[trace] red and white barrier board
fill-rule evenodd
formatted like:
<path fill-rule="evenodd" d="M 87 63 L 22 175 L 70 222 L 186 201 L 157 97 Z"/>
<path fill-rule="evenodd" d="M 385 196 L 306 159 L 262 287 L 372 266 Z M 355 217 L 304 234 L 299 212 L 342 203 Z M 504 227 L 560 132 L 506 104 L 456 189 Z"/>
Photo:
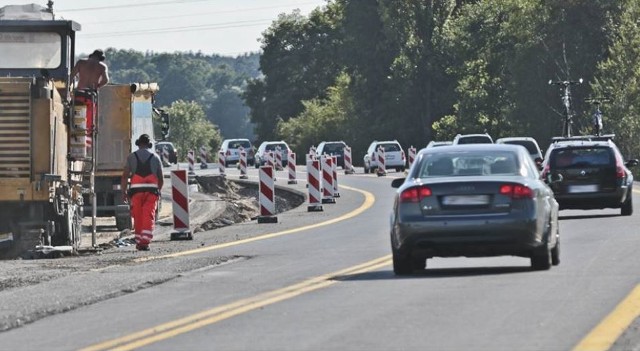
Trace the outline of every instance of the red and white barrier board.
<path fill-rule="evenodd" d="M 162 150 L 162 161 L 163 165 L 167 165 L 170 164 L 169 159 L 169 150 L 167 146 L 165 145 Z"/>
<path fill-rule="evenodd" d="M 225 158 L 225 154 L 223 151 L 219 151 L 218 156 L 218 163 L 219 171 L 221 176 L 226 176 L 225 169 L 225 162 L 226 164 Z"/>
<path fill-rule="evenodd" d="M 410 168 L 414 162 L 415 161 L 416 153 L 416 148 L 415 148 L 412 146 L 410 146 L 408 150 L 408 167 Z"/>
<path fill-rule="evenodd" d="M 190 228 L 189 213 L 189 190 L 187 174 L 186 170 L 175 170 L 171 172 L 172 200 L 174 231 L 170 236 L 170 240 L 192 240 L 193 238 Z"/>
<path fill-rule="evenodd" d="M 352 152 L 351 147 L 345 145 L 344 150 L 344 173 L 347 174 L 351 174 L 355 173 L 354 171 L 352 157 Z"/>
<path fill-rule="evenodd" d="M 205 146 L 201 146 L 200 151 L 200 167 L 201 169 L 205 169 L 208 168 L 207 159 L 207 155 L 206 148 Z"/>
<path fill-rule="evenodd" d="M 379 147 L 376 153 L 377 161 L 377 167 L 376 172 L 378 176 L 385 176 L 387 172 L 386 173 L 385 160 L 385 152 L 383 148 Z"/>
<path fill-rule="evenodd" d="M 277 223 L 277 219 L 275 205 L 275 196 L 274 171 L 272 167 L 268 166 L 261 166 L 259 169 L 259 194 L 258 198 L 260 209 L 260 214 L 257 219 L 258 223 Z"/>
<path fill-rule="evenodd" d="M 195 164 L 195 155 L 193 150 L 190 150 L 189 149 L 187 159 L 188 157 L 188 164 L 189 174 L 194 174 Z"/>
<path fill-rule="evenodd" d="M 289 150 L 288 153 L 287 161 L 288 175 L 289 175 L 288 180 L 288 184 L 297 184 L 296 167 L 296 154 Z"/>
<path fill-rule="evenodd" d="M 337 156 L 333 155 L 335 156 L 331 156 L 332 158 L 332 167 L 333 187 L 333 197 L 340 197 L 338 186 L 338 179 L 337 164 L 338 164 L 337 160 Z"/>
<path fill-rule="evenodd" d="M 333 187 L 333 178 L 332 157 L 327 155 L 322 155 L 320 159 L 321 161 L 321 169 L 322 173 L 321 176 L 322 182 L 321 186 L 323 190 L 322 203 L 336 203 L 335 199 L 333 195 L 334 188 Z"/>
<path fill-rule="evenodd" d="M 323 211 L 322 200 L 321 175 L 321 171 L 320 160 L 314 159 L 307 162 L 307 171 L 308 189 L 309 197 L 308 212 Z"/>

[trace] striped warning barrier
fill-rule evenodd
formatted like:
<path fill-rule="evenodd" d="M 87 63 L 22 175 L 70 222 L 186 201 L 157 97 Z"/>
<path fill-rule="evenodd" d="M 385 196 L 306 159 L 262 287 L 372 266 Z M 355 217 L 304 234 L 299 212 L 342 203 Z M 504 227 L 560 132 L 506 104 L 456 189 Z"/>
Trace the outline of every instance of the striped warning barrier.
<path fill-rule="evenodd" d="M 314 146 L 311 146 L 307 155 L 307 157 L 306 161 L 308 162 L 308 161 L 312 160 L 317 157 L 316 152 L 316 150 Z"/>
<path fill-rule="evenodd" d="M 333 155 L 332 158 L 332 172 L 333 192 L 333 197 L 340 197 L 338 186 L 338 182 L 337 161 L 337 156 Z"/>
<path fill-rule="evenodd" d="M 377 170 L 376 172 L 378 176 L 385 176 L 386 174 L 385 161 L 385 153 L 384 149 L 380 146 L 377 151 L 376 153 L 377 163 Z"/>
<path fill-rule="evenodd" d="M 408 150 L 408 167 L 410 168 L 414 162 L 415 161 L 416 153 L 416 148 L 415 148 L 412 146 L 410 146 Z"/>
<path fill-rule="evenodd" d="M 333 184 L 332 157 L 327 155 L 322 155 L 320 159 L 321 163 L 322 176 L 321 174 L 322 183 L 321 188 L 322 186 L 323 192 L 322 203 L 335 203 L 336 201 L 333 195 Z"/>
<path fill-rule="evenodd" d="M 289 177 L 288 184 L 297 184 L 296 167 L 296 154 L 294 153 L 290 150 L 288 150 L 287 164 L 288 172 Z"/>
<path fill-rule="evenodd" d="M 280 146 L 277 146 L 275 152 L 275 164 L 276 170 L 283 170 L 283 151 Z"/>
<path fill-rule="evenodd" d="M 168 146 L 164 145 L 162 151 L 162 161 L 163 165 L 168 165 L 170 164 L 169 157 L 169 151 Z"/>
<path fill-rule="evenodd" d="M 226 176 L 225 169 L 225 162 L 226 164 L 225 158 L 225 154 L 223 151 L 219 151 L 218 156 L 218 163 L 219 171 L 221 176 Z"/>
<path fill-rule="evenodd" d="M 188 159 L 188 164 L 189 174 L 195 174 L 194 170 L 195 168 L 195 155 L 193 150 L 189 150 L 188 153 L 187 157 Z"/>
<path fill-rule="evenodd" d="M 205 169 L 208 168 L 207 159 L 207 153 L 206 148 L 205 146 L 201 146 L 200 149 L 200 167 L 201 169 Z"/>
<path fill-rule="evenodd" d="M 344 173 L 347 174 L 351 174 L 355 173 L 354 170 L 352 160 L 352 152 L 351 147 L 345 145 L 344 150 Z"/>
<path fill-rule="evenodd" d="M 247 170 L 247 153 L 242 146 L 241 148 L 240 146 L 239 151 L 240 156 L 239 161 L 240 175 L 240 179 L 248 179 Z"/>
<path fill-rule="evenodd" d="M 275 198 L 273 173 L 274 173 L 272 166 L 261 166 L 259 169 L 259 198 L 260 214 L 257 219 L 258 223 L 277 223 L 277 218 L 275 214 Z"/>
<path fill-rule="evenodd" d="M 307 175 L 308 185 L 309 199 L 308 212 L 323 211 L 323 206 L 321 205 L 322 199 L 321 179 L 320 160 L 314 159 L 307 162 Z"/>
<path fill-rule="evenodd" d="M 190 228 L 189 217 L 189 191 L 187 173 L 185 170 L 175 170 L 171 172 L 172 198 L 173 217 L 174 227 L 174 232 L 171 233 L 170 238 L 172 240 L 192 240 L 193 238 Z"/>

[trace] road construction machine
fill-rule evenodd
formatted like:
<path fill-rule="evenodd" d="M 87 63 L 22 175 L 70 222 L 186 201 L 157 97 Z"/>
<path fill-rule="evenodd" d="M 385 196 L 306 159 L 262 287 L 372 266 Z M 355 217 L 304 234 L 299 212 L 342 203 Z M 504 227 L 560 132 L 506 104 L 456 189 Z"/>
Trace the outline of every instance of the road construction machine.
<path fill-rule="evenodd" d="M 85 176 L 92 171 L 93 161 L 87 152 L 87 106 L 74 103 L 70 73 L 74 63 L 76 33 L 82 27 L 74 21 L 54 19 L 52 7 L 44 8 L 37 5 L 15 5 L 0 8 L 0 258 L 11 258 L 54 249 L 59 251 L 78 252 L 82 229 L 83 183 Z"/>

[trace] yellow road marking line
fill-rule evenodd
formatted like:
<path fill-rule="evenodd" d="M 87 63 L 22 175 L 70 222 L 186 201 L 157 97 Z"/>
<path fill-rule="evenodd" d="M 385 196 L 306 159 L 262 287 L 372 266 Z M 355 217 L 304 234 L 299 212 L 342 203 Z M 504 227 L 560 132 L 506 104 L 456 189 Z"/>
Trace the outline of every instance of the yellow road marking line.
<path fill-rule="evenodd" d="M 625 299 L 617 305 L 615 309 L 590 332 L 587 336 L 583 338 L 579 344 L 574 347 L 573 351 L 604 351 L 609 349 L 629 326 L 640 314 L 640 285 L 637 285 Z"/>
<path fill-rule="evenodd" d="M 376 270 L 388 266 L 391 262 L 389 255 L 331 273 L 311 278 L 303 282 L 224 305 L 220 306 L 182 318 L 115 339 L 107 341 L 84 348 L 80 351 L 99 351 L 108 349 L 122 351 L 132 350 L 189 332 L 247 312 L 295 297 L 300 295 L 336 284 L 340 278 L 346 275 L 354 275 Z"/>
<path fill-rule="evenodd" d="M 231 242 L 216 245 L 208 246 L 196 249 L 164 255 L 144 257 L 134 260 L 134 262 L 142 262 L 167 258 L 173 258 L 201 253 L 239 245 L 291 234 L 332 224 L 355 217 L 371 207 L 375 201 L 375 197 L 370 192 L 346 186 L 340 186 L 343 188 L 361 193 L 365 196 L 365 200 L 361 206 L 354 210 L 339 217 L 322 222 L 273 233 L 263 235 Z"/>

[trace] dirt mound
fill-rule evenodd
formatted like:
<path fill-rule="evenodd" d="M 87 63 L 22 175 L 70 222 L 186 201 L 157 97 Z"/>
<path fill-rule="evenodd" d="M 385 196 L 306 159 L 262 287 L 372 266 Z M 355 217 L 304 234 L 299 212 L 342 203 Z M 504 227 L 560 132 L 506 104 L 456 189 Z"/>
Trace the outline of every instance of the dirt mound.
<path fill-rule="evenodd" d="M 258 184 L 246 181 L 242 181 L 230 180 L 225 177 L 216 175 L 212 176 L 197 176 L 196 180 L 203 192 L 217 196 L 226 203 L 225 209 L 221 215 L 202 224 L 199 229 L 202 230 L 209 230 L 254 219 L 259 215 L 259 206 L 258 199 L 259 191 Z M 276 211 L 278 213 L 287 211 L 304 203 L 305 199 L 304 195 L 294 190 L 278 187 L 275 193 Z"/>

